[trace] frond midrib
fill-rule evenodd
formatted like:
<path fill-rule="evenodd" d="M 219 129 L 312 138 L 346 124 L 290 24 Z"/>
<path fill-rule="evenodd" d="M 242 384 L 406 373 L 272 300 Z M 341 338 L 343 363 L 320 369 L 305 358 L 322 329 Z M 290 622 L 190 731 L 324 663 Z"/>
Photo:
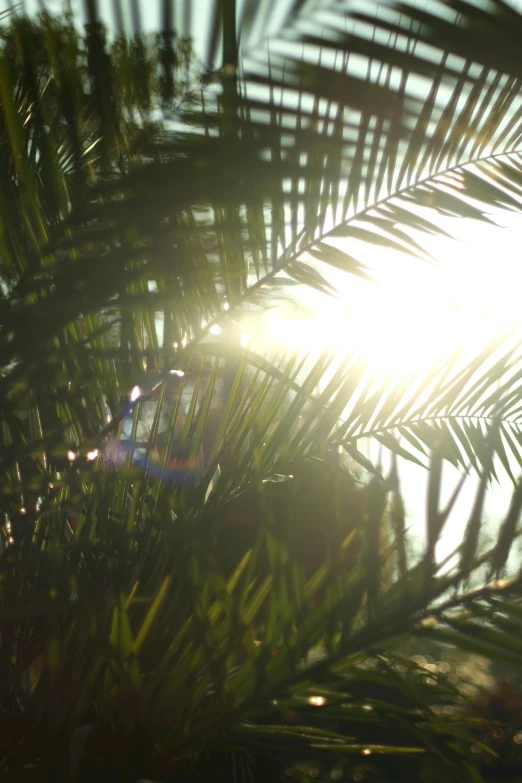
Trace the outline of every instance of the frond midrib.
<path fill-rule="evenodd" d="M 351 216 L 315 238 L 288 257 L 287 252 L 282 254 L 276 268 L 269 273 L 261 280 L 249 288 L 245 296 L 251 291 L 265 284 L 266 280 L 274 277 L 285 268 L 286 264 L 297 261 L 302 254 L 307 252 L 317 244 L 335 235 L 340 226 L 349 224 L 372 211 L 401 196 L 420 187 L 425 186 L 443 177 L 478 164 L 491 162 L 501 158 L 508 158 L 522 153 L 522 143 L 520 148 L 486 155 L 470 159 L 463 163 L 459 163 L 438 172 L 434 175 L 429 175 L 401 188 L 366 206 Z M 303 228 L 293 244 L 295 244 L 308 232 Z M 522 193 L 521 195 L 520 211 L 522 212 Z"/>
<path fill-rule="evenodd" d="M 383 433 L 387 433 L 402 427 L 411 427 L 417 424 L 422 423 L 439 421 L 466 420 L 483 421 L 488 423 L 499 422 L 503 424 L 518 426 L 522 428 L 522 419 L 511 419 L 501 416 L 474 414 L 456 413 L 454 414 L 433 414 L 425 416 L 419 413 L 417 418 L 407 418 L 393 424 L 383 425 L 376 427 L 372 427 L 356 434 L 350 433 L 343 437 L 339 442 L 348 442 L 362 438 L 371 437 Z"/>

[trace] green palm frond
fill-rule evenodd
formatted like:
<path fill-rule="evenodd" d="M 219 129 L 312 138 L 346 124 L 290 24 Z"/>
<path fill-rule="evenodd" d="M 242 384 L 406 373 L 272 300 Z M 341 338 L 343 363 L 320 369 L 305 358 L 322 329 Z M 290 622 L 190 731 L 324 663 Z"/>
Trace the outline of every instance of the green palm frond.
<path fill-rule="evenodd" d="M 370 40 L 366 32 L 345 34 L 333 15 L 320 40 L 305 34 L 306 56 L 287 46 L 283 57 L 277 39 L 264 62 L 257 57 L 254 68 L 245 60 L 237 103 L 238 120 L 233 138 L 224 130 L 211 93 L 190 122 L 205 124 L 208 137 L 175 135 L 149 146 L 149 159 L 92 193 L 96 200 L 82 215 L 82 229 L 74 217 L 66 222 L 71 238 L 58 244 L 63 259 L 39 285 L 41 291 L 32 310 L 33 323 L 39 325 L 31 342 L 48 340 L 82 311 L 108 307 L 122 317 L 123 351 L 140 363 L 147 348 L 155 363 L 172 360 L 171 344 L 180 344 L 185 334 L 197 338 L 222 311 L 223 297 L 236 308 L 284 270 L 298 282 L 329 290 L 321 269 L 328 266 L 365 274 L 350 243 L 361 241 L 426 258 L 422 245 L 408 233 L 408 227 L 434 233 L 441 231 L 433 219 L 417 215 L 416 206 L 426 204 L 446 215 L 487 219 L 488 204 L 520 209 L 515 111 L 519 84 L 489 67 L 478 74 L 471 59 L 460 69 L 442 53 L 438 64 L 418 55 L 416 32 L 383 41 L 382 33 L 391 32 L 392 24 L 378 18 Z M 163 297 L 171 302 L 164 316 L 164 341 L 160 352 L 148 297 L 158 308 Z M 301 30 L 319 11 L 305 7 L 280 33 L 282 42 Z M 87 266 L 74 270 L 77 293 L 71 291 L 70 252 L 80 253 L 88 262 L 89 278 L 81 279 Z M 5 331 L 20 334 L 15 311 L 6 318 Z M 365 73 L 352 64 L 363 51 L 368 65 Z M 118 238 L 123 225 L 133 225 L 123 246 Z M 21 341 L 4 347 L 13 358 L 21 349 Z M 428 78 L 431 85 L 425 100 L 417 98 Z M 96 285 L 102 270 L 107 284 L 103 292 Z M 170 182 L 191 183 L 180 193 Z M 343 249 L 328 243 L 342 237 Z M 320 266 L 302 260 L 308 253 Z M 134 313 L 130 322 L 121 304 Z M 197 299 L 186 297 L 197 286 Z M 148 291 L 152 279 L 158 293 Z"/>
<path fill-rule="evenodd" d="M 109 744 L 113 778 L 207 776 L 219 754 L 227 759 L 227 775 L 269 774 L 265 751 L 396 758 L 396 778 L 418 777 L 425 757 L 438 759 L 445 778 L 477 781 L 479 772 L 469 746 L 478 740 L 453 683 L 399 654 L 405 639 L 430 640 L 520 667 L 519 577 L 512 574 L 522 496 L 513 472 L 521 463 L 520 351 L 514 334 L 495 336 L 475 352 L 458 348 L 429 368 L 400 377 L 377 371 L 353 350 L 250 350 L 239 347 L 240 318 L 261 312 L 295 283 L 335 294 L 330 269 L 371 278 L 358 254 L 359 243 L 429 261 L 422 235 L 443 234 L 436 214 L 487 221 L 496 207 L 521 211 L 520 76 L 514 45 L 521 16 L 500 2 L 486 15 L 464 1 L 440 5 L 459 14 L 460 27 L 414 5 L 386 6 L 376 15 L 347 12 L 343 3 L 303 2 L 244 4 L 237 44 L 234 3 L 212 3 L 204 74 L 199 73 L 187 36 L 195 22 L 191 3 L 176 18 L 165 0 L 159 40 L 142 38 L 136 3 L 131 39 L 106 40 L 95 2 L 87 3 L 87 39 L 77 35 L 72 20 L 12 21 L 0 45 L 0 410 L 0 489 L 6 544 L 0 556 L 1 638 L 0 720 L 8 755 L 1 763 L 9 775 L 29 760 L 43 776 L 91 779 Z M 430 468 L 425 543 L 414 556 L 396 466 L 386 479 L 358 448 L 365 438 Z M 442 460 L 475 469 L 480 480 L 462 541 L 444 564 L 435 557 L 463 484 L 441 509 Z M 516 484 L 511 506 L 490 549 L 483 544 L 485 494 L 500 464 Z M 216 321 L 225 339 L 207 338 Z M 481 45 L 486 22 L 491 46 Z"/>
<path fill-rule="evenodd" d="M 34 544 L 30 551 L 21 539 L 7 551 L 13 579 L 22 568 L 27 580 L 16 579 L 24 597 L 32 591 L 31 608 L 7 591 L 2 611 L 3 623 L 21 631 L 25 643 L 12 646 L 19 670 L 32 666 L 33 687 L 29 707 L 44 722 L 52 691 L 62 695 L 52 715 L 61 726 L 65 714 L 76 732 L 83 726 L 94 737 L 85 747 L 83 764 L 95 763 L 105 715 L 109 721 L 116 705 L 140 704 L 127 725 L 111 724 L 114 741 L 121 742 L 126 733 L 154 727 L 156 750 L 150 758 L 128 751 L 127 762 L 135 770 L 140 763 L 160 777 L 183 769 L 184 759 L 205 757 L 209 743 L 213 753 L 246 748 L 255 755 L 265 748 L 295 756 L 308 750 L 360 756 L 361 751 L 415 759 L 434 752 L 459 780 L 467 780 L 468 747 L 473 740 L 473 724 L 457 722 L 466 701 L 442 673 L 426 669 L 393 652 L 402 633 L 427 638 L 519 667 L 521 658 L 516 639 L 506 633 L 517 622 L 518 578 L 469 590 L 462 575 L 489 565 L 498 569 L 500 548 L 507 553 L 515 541 L 515 530 L 489 550 L 476 550 L 466 564 L 446 572 L 438 566 L 430 571 L 424 553 L 406 572 L 393 577 L 382 554 L 373 619 L 369 609 L 376 560 L 364 561 L 375 549 L 375 531 L 358 515 L 359 533 L 369 544 L 363 559 L 348 570 L 335 567 L 340 553 L 333 548 L 326 562 L 307 578 L 283 532 L 266 516 L 252 548 L 226 578 L 209 557 L 215 550 L 206 528 L 176 528 L 161 522 L 161 509 L 174 508 L 183 515 L 183 505 L 174 506 L 176 491 L 166 481 L 151 484 L 134 474 L 132 497 L 121 520 L 117 507 L 127 479 L 124 470 L 113 477 L 98 471 L 107 493 L 91 492 L 83 496 L 83 516 L 72 546 L 48 552 Z M 293 479 L 265 486 L 275 511 L 292 487 Z M 54 502 L 40 522 L 37 536 L 49 536 L 49 525 L 60 525 L 60 503 Z M 31 759 L 42 753 L 33 733 L 16 740 Z M 60 750 L 49 746 L 45 763 L 52 769 Z M 47 652 L 42 673 L 32 663 L 43 647 Z M 255 643 L 255 625 L 266 622 L 261 645 Z M 327 590 L 322 604 L 314 608 L 308 605 L 320 590 Z M 107 546 L 118 559 L 117 568 L 101 555 Z M 67 618 L 67 633 L 60 632 L 53 618 Z M 93 726 L 89 710 L 94 698 L 98 718 Z M 312 654 L 324 638 L 328 653 Z M 266 577 L 261 562 L 266 555 L 271 565 Z M 224 723 L 230 728 L 223 737 L 220 730 Z M 332 619 L 344 618 L 340 629 Z M 29 575 L 39 572 L 37 585 Z M 444 718 L 449 707 L 454 719 Z"/>
<path fill-rule="evenodd" d="M 444 214 L 487 219 L 477 201 L 519 209 L 513 111 L 518 87 L 489 69 L 475 77 L 471 61 L 460 71 L 444 56 L 438 66 L 416 55 L 415 35 L 410 28 L 407 48 L 401 37 L 382 43 L 386 22 L 377 20 L 372 38 L 341 33 L 335 21 L 325 25 L 321 40 L 305 36 L 307 55 L 278 54 L 278 42 L 254 77 L 246 62 L 238 104 L 238 138 L 225 133 L 211 95 L 206 97 L 201 111 L 186 119 L 206 126 L 208 137 L 177 132 L 149 144 L 146 157 L 124 157 L 114 148 L 120 173 L 92 187 L 91 207 L 82 207 L 80 224 L 74 212 L 64 215 L 68 238 L 39 210 L 34 217 L 59 239 L 52 263 L 18 281 L 3 315 L 4 357 L 14 363 L 5 378 L 7 467 L 29 457 L 52 430 L 58 448 L 65 454 L 64 432 L 70 444 L 89 449 L 109 417 L 117 418 L 122 396 L 143 366 L 167 366 L 186 337 L 202 338 L 210 322 L 223 315 L 224 296 L 235 311 L 279 279 L 282 269 L 302 283 L 328 290 L 327 278 L 301 258 L 306 252 L 321 265 L 365 273 L 350 246 L 350 239 L 426 257 L 421 244 L 408 233 L 408 227 L 433 234 L 441 231 L 434 221 L 418 214 L 415 206 L 426 202 Z M 508 454 L 519 460 L 516 373 L 506 357 L 488 371 L 489 347 L 474 364 L 475 373 L 438 387 L 451 371 L 456 357 L 427 378 L 400 379 L 389 393 L 389 379 L 360 379 L 348 361 L 309 411 L 306 427 L 285 450 L 296 455 L 303 449 L 313 451 L 321 441 L 353 448 L 357 439 L 371 434 L 404 455 L 411 444 L 422 450 L 444 436 L 453 461 L 478 467 L 486 423 L 497 398 L 503 418 L 497 449 L 504 467 L 511 471 Z M 45 412 L 30 390 L 45 379 L 62 389 L 59 410 Z M 41 367 L 42 348 L 51 338 L 60 342 L 60 370 Z M 279 441 L 314 388 L 313 382 L 279 425 L 270 444 Z M 77 407 L 77 389 L 92 389 L 97 398 L 88 417 Z M 280 35 L 291 35 L 319 11 L 305 7 Z M 427 100 L 415 98 L 415 73 L 432 80 Z M 264 465 L 270 471 L 280 457 L 280 446 L 269 445 Z M 427 385 L 433 392 L 422 404 L 403 398 L 414 384 L 422 400 Z M 88 126 L 96 130 L 110 120 L 101 97 L 93 105 L 106 114 Z M 105 332 L 113 318 L 121 321 L 116 347 Z M 363 50 L 369 67 L 363 74 L 353 71 L 352 62 Z M 7 150 L 22 149 L 13 118 Z M 158 309 L 163 309 L 163 343 L 160 348 L 155 320 Z M 14 36 L 27 48 L 31 30 L 21 25 Z M 52 150 L 43 124 L 41 150 L 51 149 L 47 168 L 53 168 Z M 356 392 L 364 395 L 347 419 L 344 412 Z M 35 368 L 21 379 L 19 362 L 26 357 Z M 484 392 L 494 378 L 506 399 Z M 330 364 L 329 360 L 311 374 L 316 382 Z M 32 396 L 30 417 L 17 413 Z M 112 108 L 113 133 L 123 133 Z M 188 183 L 181 193 L 169 185 L 172 181 Z M 265 86 L 265 92 L 250 98 L 255 84 Z M 343 250 L 328 243 L 328 239 L 343 238 Z M 314 65 L 311 53 L 321 45 L 321 58 Z M 23 227 L 15 255 L 22 259 Z M 23 180 L 14 175 L 13 185 L 23 193 Z M 249 355 L 247 365 L 259 365 L 260 359 Z M 66 73 L 55 78 L 57 84 L 67 84 Z M 392 121 L 397 105 L 397 83 L 401 110 Z M 57 31 L 46 21 L 50 40 Z M 498 145 L 509 158 L 498 158 Z M 409 443 L 398 445 L 397 434 Z"/>

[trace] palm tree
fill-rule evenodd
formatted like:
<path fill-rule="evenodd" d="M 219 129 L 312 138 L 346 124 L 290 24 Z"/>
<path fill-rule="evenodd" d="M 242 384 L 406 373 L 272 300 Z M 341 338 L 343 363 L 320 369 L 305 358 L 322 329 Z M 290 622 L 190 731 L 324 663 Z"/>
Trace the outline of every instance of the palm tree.
<path fill-rule="evenodd" d="M 379 378 L 354 351 L 341 360 L 328 346 L 318 356 L 292 351 L 262 354 L 241 346 L 236 334 L 243 313 L 262 312 L 296 283 L 331 292 L 330 269 L 366 276 L 353 242 L 390 247 L 426 260 L 421 235 L 441 232 L 437 219 L 418 209 L 426 204 L 441 214 L 486 220 L 493 205 L 520 211 L 520 80 L 514 42 L 522 17 L 501 1 L 485 12 L 464 1 L 443 3 L 445 13 L 403 5 L 355 11 L 340 3 L 288 2 L 285 7 L 245 2 L 238 20 L 234 0 L 211 4 L 208 57 L 199 70 L 183 28 L 177 35 L 170 1 L 161 2 L 162 29 L 156 41 L 143 39 L 136 2 L 133 35 L 110 42 L 90 0 L 85 35 L 77 34 L 73 18 L 8 19 L 0 61 L 0 209 L 1 501 L 5 516 L 2 561 L 2 708 L 5 779 L 170 779 L 274 775 L 297 757 L 350 758 L 350 775 L 377 774 L 478 780 L 485 753 L 467 716 L 464 698 L 444 676 L 401 654 L 401 639 L 440 644 L 520 667 L 520 578 L 502 579 L 517 536 L 522 493 L 516 480 L 511 507 L 491 548 L 481 546 L 484 496 L 499 463 L 512 475 L 512 462 L 521 463 L 519 362 L 516 343 L 494 339 L 464 366 L 458 350 L 420 376 Z M 443 461 L 476 471 L 480 481 L 463 540 L 449 565 L 436 561 L 436 547 L 458 493 L 441 509 L 441 478 Z M 402 456 L 430 464 L 425 548 L 418 558 L 411 557 L 396 463 Z M 363 437 L 372 437 L 394 455 L 387 477 L 356 448 Z M 181 19 L 190 27 L 190 3 Z M 367 474 L 353 477 L 355 463 Z M 259 45 L 268 30 L 270 46 Z"/>

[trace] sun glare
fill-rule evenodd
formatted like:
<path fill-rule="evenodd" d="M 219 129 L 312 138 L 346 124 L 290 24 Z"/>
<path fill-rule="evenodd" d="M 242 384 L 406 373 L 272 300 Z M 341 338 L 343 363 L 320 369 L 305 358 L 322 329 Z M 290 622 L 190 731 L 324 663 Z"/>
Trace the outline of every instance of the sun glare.
<path fill-rule="evenodd" d="M 522 269 L 519 264 L 513 234 L 518 227 L 512 216 L 501 213 L 503 227 L 462 220 L 449 220 L 442 226 L 455 237 L 424 237 L 423 242 L 436 261 L 431 265 L 405 255 L 386 251 L 376 255 L 373 247 L 363 260 L 371 270 L 375 283 L 337 273 L 332 278 L 340 295 L 334 298 L 304 288 L 300 301 L 308 317 L 298 317 L 287 311 L 270 310 L 252 338 L 252 347 L 284 345 L 312 351 L 330 348 L 342 354 L 354 351 L 360 354 L 377 370 L 401 374 L 429 367 L 432 363 L 462 347 L 469 353 L 480 349 L 495 336 L 513 327 L 519 329 L 522 338 L 522 315 L 520 305 L 520 291 L 522 287 Z"/>
<path fill-rule="evenodd" d="M 340 296 L 330 297 L 300 286 L 299 308 L 272 308 L 251 332 L 251 349 L 256 351 L 283 346 L 310 352 L 312 357 L 329 348 L 341 358 L 354 352 L 367 362 L 378 377 L 403 376 L 427 371 L 444 359 L 459 354 L 458 367 L 463 367 L 493 341 L 502 349 L 507 330 L 515 330 L 508 340 L 522 344 L 522 310 L 519 303 L 522 286 L 522 268 L 519 263 L 517 238 L 522 230 L 522 217 L 503 212 L 495 216 L 499 227 L 468 220 L 439 221 L 451 237 L 420 237 L 436 262 L 431 264 L 394 252 L 377 252 L 371 247 L 360 259 L 372 272 L 375 283 L 336 272 L 330 277 Z M 421 541 L 424 535 L 428 471 L 406 460 L 401 460 L 400 472 L 402 489 L 407 502 L 407 517 L 412 535 Z M 467 481 L 438 545 L 437 556 L 444 559 L 459 545 L 477 488 L 476 476 L 471 475 Z M 486 505 L 489 518 L 499 521 L 506 513 L 506 486 L 503 482 L 489 490 Z M 358 448 L 376 464 L 382 459 L 380 443 L 358 441 Z M 448 463 L 445 467 L 444 485 L 448 498 L 460 479 L 460 473 Z"/>
<path fill-rule="evenodd" d="M 431 276 L 418 273 L 413 280 L 411 274 L 405 271 L 396 274 L 393 285 L 376 285 L 371 283 L 355 281 L 351 294 L 327 302 L 319 295 L 310 310 L 314 317 L 300 318 L 273 312 L 268 313 L 262 326 L 257 329 L 253 342 L 259 348 L 264 344 L 304 349 L 314 352 L 328 348 L 341 355 L 356 352 L 361 355 L 378 371 L 403 373 L 423 369 L 461 345 L 469 347 L 475 343 L 478 349 L 494 328 L 498 329 L 519 317 L 515 308 L 510 312 L 500 306 L 497 314 L 490 309 L 488 313 L 477 303 L 467 299 L 467 290 L 464 283 L 439 270 L 439 280 L 430 269 Z"/>

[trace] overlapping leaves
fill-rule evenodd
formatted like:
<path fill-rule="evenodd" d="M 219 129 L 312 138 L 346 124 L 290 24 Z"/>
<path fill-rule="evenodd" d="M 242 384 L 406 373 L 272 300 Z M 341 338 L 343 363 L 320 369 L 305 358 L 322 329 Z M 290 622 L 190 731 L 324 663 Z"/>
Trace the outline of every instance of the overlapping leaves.
<path fill-rule="evenodd" d="M 234 106 L 217 115 L 212 94 L 205 95 L 201 110 L 185 119 L 206 129 L 206 136 L 170 132 L 147 144 L 147 156 L 110 184 L 106 179 L 78 218 L 67 219 L 68 239 L 56 237 L 56 264 L 20 285 L 21 296 L 12 299 L 2 321 L 7 361 L 28 355 L 38 363 L 39 348 L 88 311 L 93 334 L 106 327 L 99 311 L 106 308 L 123 322 L 119 340 L 120 357 L 129 363 L 125 382 L 131 385 L 130 367 L 137 368 L 146 354 L 152 367 L 172 359 L 172 345 L 196 335 L 221 312 L 224 300 L 236 307 L 249 298 L 253 274 L 257 280 L 251 293 L 258 297 L 267 282 L 284 267 L 297 281 L 329 290 L 321 269 L 328 265 L 358 274 L 366 274 L 350 247 L 350 238 L 426 257 L 421 245 L 408 234 L 408 227 L 434 233 L 441 231 L 434 219 L 420 216 L 414 205 L 428 204 L 444 214 L 485 219 L 484 205 L 501 205 L 518 211 L 520 191 L 517 151 L 518 81 L 486 64 L 480 72 L 471 58 L 463 68 L 441 49 L 438 55 L 423 50 L 415 26 L 404 36 L 385 13 L 376 19 L 369 37 L 368 17 L 346 35 L 342 14 L 326 16 L 312 5 L 304 6 L 278 34 L 267 61 L 255 53 L 255 71 L 246 51 L 240 92 L 234 96 Z M 281 44 L 298 35 L 307 44 L 301 54 L 287 44 L 283 58 Z M 317 17 L 324 26 L 321 39 L 308 35 L 308 23 Z M 158 310 L 164 311 L 161 349 L 153 319 Z M 94 105 L 103 112 L 99 127 L 110 119 L 101 99 Z M 27 299 L 32 296 L 30 332 L 21 325 L 27 322 Z M 300 258 L 306 251 L 320 264 L 312 268 Z M 328 243 L 329 237 L 343 239 L 345 251 Z M 103 38 L 93 40 L 101 57 Z M 183 182 L 183 189 L 172 187 L 172 182 Z M 75 253 L 86 263 L 73 262 Z"/>
<path fill-rule="evenodd" d="M 39 92 L 41 63 L 30 55 L 34 38 L 24 22 L 13 26 L 15 43 L 0 61 L 4 170 L 2 181 L 2 296 L 0 311 L 2 498 L 13 540 L 2 556 L 2 648 L 9 696 L 37 725 L 70 720 L 52 748 L 6 717 L 4 735 L 24 760 L 60 769 L 75 731 L 93 733 L 86 757 L 99 758 L 91 713 L 110 721 L 134 774 L 178 772 L 213 743 L 225 748 L 274 742 L 272 699 L 280 699 L 303 722 L 279 731 L 278 743 L 293 749 L 311 745 L 344 753 L 439 751 L 450 775 L 474 779 L 464 745 L 455 752 L 455 731 L 433 717 L 432 703 L 447 699 L 444 682 L 429 697 L 424 683 L 400 678 L 393 695 L 385 687 L 394 666 L 384 657 L 371 677 L 359 661 L 369 648 L 383 652 L 401 634 L 423 634 L 521 665 L 516 633 L 519 580 L 469 592 L 469 578 L 485 567 L 490 581 L 503 573 L 518 535 L 519 487 L 493 549 L 483 552 L 480 540 L 484 494 L 498 458 L 509 474 L 520 457 L 518 348 L 491 342 L 477 357 L 449 356 L 424 374 L 400 379 L 378 376 L 357 357 L 266 356 L 200 342 L 211 322 L 232 320 L 251 300 L 262 306 L 283 272 L 299 282 L 329 291 L 327 266 L 366 275 L 350 239 L 426 258 L 421 242 L 410 230 L 439 234 L 436 218 L 417 209 L 424 204 L 446 215 L 487 220 L 487 207 L 521 208 L 519 72 L 511 43 L 504 52 L 505 20 L 472 11 L 468 3 L 447 4 L 468 21 L 458 30 L 410 5 L 374 18 L 360 13 L 352 30 L 340 4 L 290 3 L 267 54 L 246 48 L 270 4 L 245 4 L 245 45 L 238 83 L 230 61 L 186 114 L 177 110 L 159 130 L 151 110 L 171 97 L 179 61 L 173 54 L 171 4 L 164 2 L 159 83 L 139 41 L 110 59 L 92 2 L 84 60 L 77 54 L 75 32 L 44 25 L 41 56 L 54 73 L 49 88 Z M 391 482 L 390 532 L 383 527 L 384 489 L 375 475 L 358 522 L 364 543 L 352 568 L 339 569 L 336 558 L 354 542 L 348 535 L 308 577 L 266 513 L 257 538 L 228 578 L 212 562 L 212 535 L 235 502 L 253 508 L 273 489 L 304 514 L 291 490 L 304 462 L 331 458 L 340 446 L 375 474 L 356 444 L 370 436 L 403 457 L 431 459 L 426 551 L 412 566 L 396 474 Z M 439 509 L 441 458 L 475 467 L 481 481 L 453 571 L 442 572 L 434 556 L 451 508 Z M 145 364 L 160 373 L 146 437 L 137 432 L 148 395 L 127 398 Z M 385 697 L 371 704 L 362 744 L 346 727 L 363 723 L 361 699 L 373 683 Z M 216 3 L 207 62 L 219 47 L 219 7 Z M 324 642 L 328 655 L 302 672 L 310 649 Z M 486 48 L 477 32 L 486 19 L 497 24 Z M 496 2 L 514 31 L 521 17 Z M 335 475 L 330 463 L 315 465 L 317 479 Z M 32 666 L 34 686 L 24 693 L 19 682 Z M 166 378 L 174 363 L 178 387 L 171 393 Z M 156 743 L 142 741 L 145 726 L 155 726 Z M 131 704 L 132 724 L 113 717 Z M 45 667 L 38 679 L 33 666 L 43 650 Z M 326 725 L 342 713 L 343 734 Z M 156 313 L 163 314 L 163 334 L 157 335 Z M 323 588 L 323 604 L 308 606 Z M 259 574 L 263 553 L 271 568 Z M 129 747 L 146 749 L 128 760 Z M 115 82 L 126 88 L 119 104 Z M 321 706 L 316 727 L 310 709 Z M 183 387 L 193 384 L 183 408 Z M 261 646 L 254 635 L 265 624 Z M 58 710 L 53 694 L 65 694 Z M 239 651 L 245 656 L 233 677 Z M 419 710 L 427 726 L 418 731 Z"/>

